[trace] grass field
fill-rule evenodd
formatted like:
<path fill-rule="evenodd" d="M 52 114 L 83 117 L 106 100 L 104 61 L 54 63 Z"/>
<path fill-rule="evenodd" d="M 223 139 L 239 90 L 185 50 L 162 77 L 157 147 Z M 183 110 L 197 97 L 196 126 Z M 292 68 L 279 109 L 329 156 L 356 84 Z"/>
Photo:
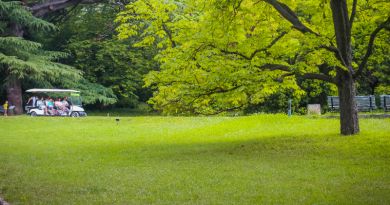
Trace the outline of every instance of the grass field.
<path fill-rule="evenodd" d="M 125 117 L 116 125 L 115 118 L 101 117 L 90 117 L 78 119 L 68 118 L 40 118 L 18 117 L 0 118 L 0 196 L 12 204 L 225 204 L 390 204 L 390 119 L 361 119 L 361 134 L 353 137 L 343 137 L 339 135 L 338 120 L 302 117 L 288 117 L 280 115 L 259 115 L 246 117 Z"/>

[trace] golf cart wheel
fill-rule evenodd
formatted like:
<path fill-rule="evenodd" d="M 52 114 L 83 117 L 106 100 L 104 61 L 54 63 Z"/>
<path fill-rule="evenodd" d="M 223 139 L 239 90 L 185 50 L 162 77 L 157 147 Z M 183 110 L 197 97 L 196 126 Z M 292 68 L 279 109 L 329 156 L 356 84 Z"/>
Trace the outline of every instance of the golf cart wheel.
<path fill-rule="evenodd" d="M 80 116 L 78 112 L 72 112 L 71 115 L 71 117 L 79 117 Z"/>
<path fill-rule="evenodd" d="M 37 115 L 38 114 L 34 111 L 33 110 L 30 114 L 31 117 L 36 117 Z"/>

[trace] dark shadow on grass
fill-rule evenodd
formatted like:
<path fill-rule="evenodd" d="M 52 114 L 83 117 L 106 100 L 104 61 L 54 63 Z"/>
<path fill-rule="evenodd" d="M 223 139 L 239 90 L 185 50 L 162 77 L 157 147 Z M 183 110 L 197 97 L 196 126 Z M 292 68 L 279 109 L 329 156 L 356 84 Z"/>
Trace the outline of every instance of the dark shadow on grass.
<path fill-rule="evenodd" d="M 100 117 L 105 116 L 109 116 L 116 117 L 114 116 L 125 117 L 130 117 L 149 116 L 157 116 L 161 115 L 157 112 L 142 110 L 136 109 L 120 108 L 116 108 L 118 109 L 100 110 L 89 110 L 87 111 L 89 116 L 100 116 Z"/>
<path fill-rule="evenodd" d="M 332 156 L 336 155 L 340 157 L 342 156 L 349 157 L 349 153 L 343 153 L 346 151 L 329 145 L 325 142 L 330 142 L 340 140 L 338 133 L 333 135 L 319 136 L 284 136 L 266 137 L 258 139 L 230 141 L 230 142 L 211 142 L 204 143 L 200 142 L 184 144 L 165 143 L 157 144 L 139 144 L 135 146 L 131 142 L 101 146 L 89 146 L 82 148 L 84 149 L 99 153 L 99 155 L 110 157 L 114 155 L 117 160 L 131 161 L 135 156 L 138 162 L 148 161 L 158 163 L 170 161 L 197 160 L 203 160 L 212 161 L 220 159 L 237 159 L 244 158 L 248 160 L 259 158 L 266 159 L 295 159 Z"/>

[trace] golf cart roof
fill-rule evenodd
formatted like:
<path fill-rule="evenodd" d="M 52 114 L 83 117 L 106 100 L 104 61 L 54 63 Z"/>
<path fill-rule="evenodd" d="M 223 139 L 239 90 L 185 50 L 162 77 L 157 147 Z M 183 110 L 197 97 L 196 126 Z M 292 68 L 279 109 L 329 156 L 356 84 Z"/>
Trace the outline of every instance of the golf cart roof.
<path fill-rule="evenodd" d="M 64 92 L 73 93 L 80 93 L 80 91 L 68 89 L 37 89 L 36 88 L 32 89 L 26 90 L 26 92 L 33 93 L 45 93 L 49 92 L 56 93 L 66 93 Z"/>

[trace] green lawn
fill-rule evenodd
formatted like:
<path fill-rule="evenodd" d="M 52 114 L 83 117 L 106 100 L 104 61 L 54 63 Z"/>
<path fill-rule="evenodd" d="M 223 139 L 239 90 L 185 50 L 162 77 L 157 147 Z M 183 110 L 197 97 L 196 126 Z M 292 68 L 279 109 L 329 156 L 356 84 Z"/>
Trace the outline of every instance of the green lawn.
<path fill-rule="evenodd" d="M 361 119 L 361 134 L 353 137 L 343 137 L 339 135 L 338 120 L 301 117 L 290 118 L 280 115 L 260 115 L 247 117 L 123 117 L 117 126 L 115 118 L 101 117 L 90 117 L 78 119 L 68 118 L 58 118 L 0 117 L 0 195 L 12 204 L 212 204 L 390 204 L 390 119 Z"/>

